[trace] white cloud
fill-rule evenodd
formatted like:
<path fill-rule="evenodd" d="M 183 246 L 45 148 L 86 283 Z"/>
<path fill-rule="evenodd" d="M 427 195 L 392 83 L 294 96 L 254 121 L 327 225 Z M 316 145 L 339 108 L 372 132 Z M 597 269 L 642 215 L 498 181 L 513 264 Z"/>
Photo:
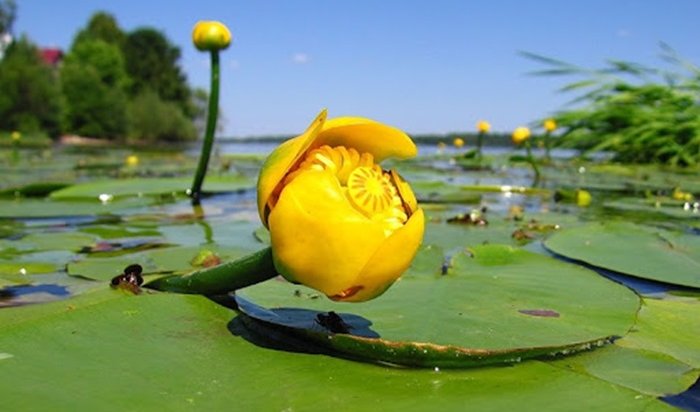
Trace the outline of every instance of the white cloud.
<path fill-rule="evenodd" d="M 305 64 L 309 62 L 310 61 L 310 57 L 305 53 L 295 53 L 292 57 L 292 62 L 296 64 Z"/>

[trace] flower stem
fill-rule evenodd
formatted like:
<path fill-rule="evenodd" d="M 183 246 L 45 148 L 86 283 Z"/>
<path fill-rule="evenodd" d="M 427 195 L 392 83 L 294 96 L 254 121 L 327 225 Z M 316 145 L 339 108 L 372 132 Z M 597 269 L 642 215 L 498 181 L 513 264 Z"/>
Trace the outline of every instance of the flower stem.
<path fill-rule="evenodd" d="M 547 131 L 544 136 L 545 150 L 545 158 L 547 162 L 551 162 L 551 132 Z"/>
<path fill-rule="evenodd" d="M 477 150 L 476 155 L 478 160 L 481 161 L 482 159 L 482 153 L 483 137 L 484 133 L 483 132 L 479 132 L 478 134 L 477 141 Z"/>
<path fill-rule="evenodd" d="M 540 179 L 540 171 L 538 166 L 532 154 L 531 143 L 528 139 L 525 143 L 527 158 L 532 168 L 535 175 L 535 180 L 534 178 L 535 186 Z"/>
<path fill-rule="evenodd" d="M 162 291 L 191 294 L 218 295 L 224 294 L 273 278 L 278 275 L 273 263 L 271 248 L 266 248 L 230 262 L 209 268 L 202 269 L 183 276 L 176 275 L 159 278 L 146 284 L 145 287 Z"/>
<path fill-rule="evenodd" d="M 190 193 L 193 205 L 200 205 L 201 197 L 201 189 L 207 170 L 210 156 L 213 144 L 218 112 L 219 89 L 220 81 L 220 71 L 219 54 L 218 50 L 211 50 L 211 80 L 207 121 L 204 139 L 198 165 Z"/>

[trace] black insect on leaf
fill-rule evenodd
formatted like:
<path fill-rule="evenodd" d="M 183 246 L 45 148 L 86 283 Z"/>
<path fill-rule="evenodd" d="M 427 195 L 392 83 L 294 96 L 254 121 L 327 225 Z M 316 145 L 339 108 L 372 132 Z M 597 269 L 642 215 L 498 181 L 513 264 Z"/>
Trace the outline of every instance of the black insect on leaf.
<path fill-rule="evenodd" d="M 321 313 L 317 314 L 316 319 L 316 323 L 333 333 L 349 333 L 349 331 L 352 327 L 345 322 L 343 320 L 340 316 L 333 311 L 330 311 L 326 313 Z"/>
<path fill-rule="evenodd" d="M 135 294 L 139 294 L 141 291 L 140 285 L 143 284 L 143 278 L 141 274 L 143 270 L 142 266 L 138 264 L 133 264 L 128 266 L 124 269 L 123 273 L 115 277 L 111 281 L 111 286 L 114 288 L 119 288 L 127 290 Z"/>

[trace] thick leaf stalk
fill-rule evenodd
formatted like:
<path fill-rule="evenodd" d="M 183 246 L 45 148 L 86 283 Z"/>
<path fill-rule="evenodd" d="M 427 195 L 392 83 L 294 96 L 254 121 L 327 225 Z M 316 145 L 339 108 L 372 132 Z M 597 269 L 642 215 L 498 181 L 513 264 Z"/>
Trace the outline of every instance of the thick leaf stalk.
<path fill-rule="evenodd" d="M 193 183 L 190 191 L 190 195 L 192 199 L 192 204 L 196 205 L 200 204 L 201 198 L 201 191 L 207 170 L 214 139 L 218 114 L 219 91 L 220 85 L 220 73 L 219 50 L 210 50 L 211 60 L 211 80 L 207 120 L 205 135 L 200 156 Z"/>
<path fill-rule="evenodd" d="M 147 283 L 145 287 L 162 291 L 191 294 L 214 295 L 224 294 L 271 279 L 278 275 L 273 263 L 271 248 L 266 248 L 233 261 L 209 268 L 199 270 L 183 276 L 178 275 L 163 277 Z"/>

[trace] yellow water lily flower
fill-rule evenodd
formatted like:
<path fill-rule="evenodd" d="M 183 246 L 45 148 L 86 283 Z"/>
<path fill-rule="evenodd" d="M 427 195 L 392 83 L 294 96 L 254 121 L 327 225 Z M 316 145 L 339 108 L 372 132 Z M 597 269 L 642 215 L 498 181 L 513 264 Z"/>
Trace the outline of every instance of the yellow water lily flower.
<path fill-rule="evenodd" d="M 134 155 L 129 155 L 125 160 L 125 162 L 127 166 L 134 167 L 138 165 L 139 164 L 139 160 L 138 156 Z"/>
<path fill-rule="evenodd" d="M 543 126 L 546 131 L 551 133 L 552 132 L 557 128 L 557 124 L 555 120 L 553 119 L 547 119 L 543 122 Z"/>
<path fill-rule="evenodd" d="M 275 267 L 289 281 L 303 284 L 322 292 L 333 300 L 355 302 L 364 301 L 377 297 L 389 288 L 409 266 L 422 240 L 424 229 L 424 215 L 410 187 L 395 170 L 383 170 L 378 163 L 387 158 L 410 158 L 417 154 L 416 146 L 405 133 L 393 127 L 364 118 L 344 117 L 328 120 L 324 109 L 304 133 L 283 143 L 269 155 L 262 168 L 258 181 L 258 207 L 261 220 L 270 232 Z"/>
<path fill-rule="evenodd" d="M 592 198 L 591 194 L 587 191 L 582 189 L 577 189 L 576 192 L 575 196 L 577 205 L 581 207 L 586 207 L 590 205 Z"/>
<path fill-rule="evenodd" d="M 481 133 L 487 133 L 490 131 L 491 127 L 490 123 L 486 121 L 482 120 L 481 120 L 477 122 L 476 127 L 478 132 Z"/>
<path fill-rule="evenodd" d="M 194 27 L 192 34 L 193 43 L 198 50 L 203 51 L 209 51 L 226 49 L 230 45 L 232 38 L 231 32 L 229 30 L 223 23 L 216 21 L 198 21 Z"/>
<path fill-rule="evenodd" d="M 465 143 L 463 139 L 458 137 L 453 140 L 453 144 L 456 148 L 460 148 L 464 146 Z"/>
<path fill-rule="evenodd" d="M 530 137 L 531 133 L 528 127 L 518 127 L 513 131 L 512 138 L 512 139 L 515 144 L 519 144 L 525 141 Z"/>

